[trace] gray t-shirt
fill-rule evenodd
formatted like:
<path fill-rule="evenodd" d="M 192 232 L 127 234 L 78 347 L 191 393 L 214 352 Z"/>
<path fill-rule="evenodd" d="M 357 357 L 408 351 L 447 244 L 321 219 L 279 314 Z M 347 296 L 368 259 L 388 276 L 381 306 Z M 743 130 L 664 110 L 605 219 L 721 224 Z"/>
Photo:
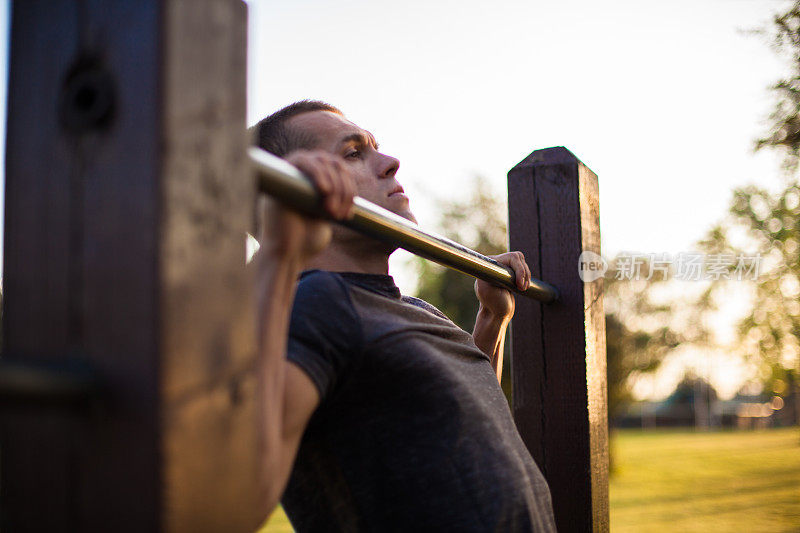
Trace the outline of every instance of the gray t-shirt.
<path fill-rule="evenodd" d="M 471 336 L 433 307 L 419 299 L 402 296 L 390 276 L 309 271 L 299 281 L 291 322 L 287 357 L 305 371 L 318 387 L 322 402 L 308 423 L 282 503 L 294 527 L 299 531 L 451 531 L 466 532 L 555 531 L 548 485 L 520 438 L 488 357 L 476 347 Z"/>

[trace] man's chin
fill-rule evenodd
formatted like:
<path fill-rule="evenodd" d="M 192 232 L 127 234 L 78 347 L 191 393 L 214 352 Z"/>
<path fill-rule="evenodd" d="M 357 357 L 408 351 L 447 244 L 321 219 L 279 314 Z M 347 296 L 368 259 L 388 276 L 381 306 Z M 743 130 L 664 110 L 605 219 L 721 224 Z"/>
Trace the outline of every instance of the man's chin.
<path fill-rule="evenodd" d="M 393 213 L 416 224 L 417 220 L 415 216 L 412 212 L 409 207 L 405 206 L 401 207 L 395 206 L 385 206 L 384 208 Z"/>
<path fill-rule="evenodd" d="M 416 218 L 413 213 L 409 210 L 402 210 L 402 211 L 395 213 L 402 217 L 416 224 L 418 223 Z"/>
<path fill-rule="evenodd" d="M 410 208 L 410 203 L 407 197 L 403 194 L 398 194 L 396 195 L 390 195 L 386 201 L 378 204 L 385 209 L 389 210 L 395 214 L 416 224 L 417 220 Z"/>

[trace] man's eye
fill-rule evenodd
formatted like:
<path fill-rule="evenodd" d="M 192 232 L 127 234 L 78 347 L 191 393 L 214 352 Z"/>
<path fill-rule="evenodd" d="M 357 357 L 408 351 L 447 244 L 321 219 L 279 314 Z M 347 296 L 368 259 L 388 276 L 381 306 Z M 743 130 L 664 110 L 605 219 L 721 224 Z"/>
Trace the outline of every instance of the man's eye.
<path fill-rule="evenodd" d="M 360 157 L 362 152 L 358 150 L 354 150 L 349 152 L 344 156 L 347 158 L 352 158 L 356 159 Z"/>

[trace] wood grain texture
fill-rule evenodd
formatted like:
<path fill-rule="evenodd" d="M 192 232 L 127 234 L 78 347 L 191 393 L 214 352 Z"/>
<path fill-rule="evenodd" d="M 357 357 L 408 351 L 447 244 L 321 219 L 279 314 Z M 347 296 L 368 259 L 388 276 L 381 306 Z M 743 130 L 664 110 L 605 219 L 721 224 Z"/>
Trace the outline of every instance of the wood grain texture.
<path fill-rule="evenodd" d="M 556 286 L 560 294 L 558 302 L 545 305 L 519 298 L 512 326 L 512 367 L 514 414 L 520 434 L 549 482 L 558 531 L 608 531 L 608 470 L 606 410 L 605 336 L 602 300 L 602 280 L 584 284 L 578 276 L 578 258 L 582 250 L 600 251 L 597 177 L 565 148 L 557 147 L 534 152 L 509 172 L 509 228 L 511 249 L 523 251 L 534 275 Z"/>
<path fill-rule="evenodd" d="M 31 358 L 85 357 L 96 367 L 110 392 L 92 415 L 59 409 L 21 410 L 4 417 L 1 448 L 2 530 L 147 531 L 157 528 L 159 469 L 156 352 L 156 216 L 158 149 L 158 2 L 62 1 L 16 1 L 12 7 L 6 188 L 4 352 Z M 115 85 L 116 111 L 109 126 L 76 134 L 65 131 L 58 116 L 68 73 L 83 59 L 110 73 Z"/>
<path fill-rule="evenodd" d="M 254 531 L 267 513 L 258 508 L 255 411 L 253 405 L 255 386 L 252 371 L 255 335 L 249 286 L 245 272 L 245 235 L 253 216 L 255 185 L 246 157 L 246 4 L 236 0 L 172 0 L 166 3 L 164 26 L 164 144 L 160 218 L 161 380 L 165 515 L 166 531 Z"/>
<path fill-rule="evenodd" d="M 253 181 L 246 164 L 245 105 L 246 5 L 238 0 L 189 1 L 27 0 L 13 3 L 11 31 L 4 271 L 4 352 L 23 358 L 84 357 L 96 368 L 107 389 L 101 403 L 88 410 L 43 407 L 3 410 L 0 422 L 0 531 L 254 531 L 264 516 L 257 504 L 253 378 L 253 319 L 244 264 L 244 233 L 252 216 Z M 87 64 L 108 73 L 113 83 L 114 106 L 109 121 L 81 130 L 65 128 L 62 100 L 69 78 Z"/>

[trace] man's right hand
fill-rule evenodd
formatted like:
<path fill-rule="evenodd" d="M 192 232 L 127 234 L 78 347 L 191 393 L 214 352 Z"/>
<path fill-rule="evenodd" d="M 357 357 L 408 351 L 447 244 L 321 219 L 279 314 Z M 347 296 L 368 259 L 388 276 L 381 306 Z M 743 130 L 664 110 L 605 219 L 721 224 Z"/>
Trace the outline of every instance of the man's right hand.
<path fill-rule="evenodd" d="M 264 253 L 285 258 L 296 259 L 303 265 L 312 257 L 326 248 L 332 238 L 329 223 L 321 219 L 311 218 L 284 207 L 272 199 L 267 199 L 260 203 L 261 235 L 259 240 Z M 309 177 L 323 199 L 324 209 L 335 221 L 352 217 L 353 198 L 356 191 L 355 183 L 344 160 L 335 154 L 319 150 L 310 151 L 298 150 L 287 155 L 285 159 Z"/>

